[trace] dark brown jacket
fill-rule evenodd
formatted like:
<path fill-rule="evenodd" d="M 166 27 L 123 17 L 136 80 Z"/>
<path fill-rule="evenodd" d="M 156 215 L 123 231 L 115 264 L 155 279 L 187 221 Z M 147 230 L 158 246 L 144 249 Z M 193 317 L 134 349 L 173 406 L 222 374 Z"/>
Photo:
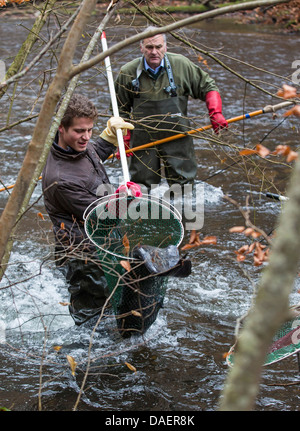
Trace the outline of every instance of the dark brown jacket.
<path fill-rule="evenodd" d="M 90 141 L 85 151 L 78 153 L 70 149 L 68 151 L 61 148 L 55 142 L 52 146 L 44 169 L 42 175 L 42 186 L 43 190 L 45 207 L 53 224 L 53 229 L 56 242 L 56 251 L 71 251 L 75 249 L 78 244 L 89 244 L 84 229 L 83 215 L 86 208 L 100 197 L 96 193 L 98 186 L 102 184 L 109 184 L 109 180 L 102 162 L 106 160 L 116 147 L 99 137 L 94 144 Z"/>

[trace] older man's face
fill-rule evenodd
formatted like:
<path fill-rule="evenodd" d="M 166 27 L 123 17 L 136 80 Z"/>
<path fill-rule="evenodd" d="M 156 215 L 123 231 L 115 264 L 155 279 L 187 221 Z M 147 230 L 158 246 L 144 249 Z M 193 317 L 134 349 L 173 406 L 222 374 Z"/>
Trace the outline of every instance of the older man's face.
<path fill-rule="evenodd" d="M 154 69 L 160 65 L 161 61 L 165 54 L 167 50 L 166 42 L 165 41 L 163 35 L 156 35 L 153 37 L 144 39 L 141 45 L 141 51 L 145 58 L 149 66 Z"/>

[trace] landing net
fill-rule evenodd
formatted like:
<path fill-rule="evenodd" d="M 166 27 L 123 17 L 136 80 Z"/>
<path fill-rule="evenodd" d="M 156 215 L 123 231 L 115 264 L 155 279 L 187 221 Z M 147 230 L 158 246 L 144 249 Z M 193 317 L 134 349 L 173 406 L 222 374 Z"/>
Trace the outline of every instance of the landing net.
<path fill-rule="evenodd" d="M 269 365 L 287 358 L 290 356 L 295 354 L 300 351 L 300 317 L 295 318 L 295 319 L 285 322 L 280 328 L 275 335 L 269 348 L 267 356 L 264 363 L 265 366 Z M 234 362 L 234 345 L 230 350 L 226 360 L 229 366 L 232 366 Z"/>
<path fill-rule="evenodd" d="M 85 216 L 85 230 L 88 237 L 96 246 L 111 296 L 111 301 L 116 318 L 118 328 L 122 336 L 126 337 L 135 332 L 144 333 L 156 319 L 158 311 L 162 307 L 167 285 L 167 277 L 162 274 L 152 274 L 142 260 L 137 257 L 137 252 L 142 245 L 151 246 L 159 250 L 164 249 L 168 250 L 169 246 L 179 246 L 183 238 L 184 231 L 179 212 L 166 201 L 149 195 L 144 195 L 140 197 L 132 197 L 124 194 L 117 196 L 113 195 L 103 197 L 97 201 L 97 205 Z"/>

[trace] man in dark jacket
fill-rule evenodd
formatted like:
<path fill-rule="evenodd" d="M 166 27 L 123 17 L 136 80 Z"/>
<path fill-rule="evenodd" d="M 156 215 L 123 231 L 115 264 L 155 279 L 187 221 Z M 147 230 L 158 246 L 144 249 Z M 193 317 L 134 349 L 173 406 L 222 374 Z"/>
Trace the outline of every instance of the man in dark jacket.
<path fill-rule="evenodd" d="M 69 291 L 71 295 L 71 303 L 69 310 L 76 324 L 81 324 L 95 315 L 99 314 L 108 294 L 106 290 L 106 281 L 94 247 L 88 239 L 84 230 L 83 216 L 87 207 L 100 197 L 97 193 L 98 187 L 107 184 L 107 191 L 113 193 L 113 189 L 109 182 L 103 163 L 117 148 L 116 128 L 121 128 L 124 134 L 134 127 L 120 118 L 112 117 L 108 122 L 106 128 L 94 142 L 90 142 L 93 126 L 98 114 L 95 105 L 82 95 L 75 94 L 71 99 L 59 127 L 57 136 L 51 148 L 42 176 L 42 184 L 45 206 L 52 222 L 55 239 L 55 249 L 56 263 L 64 272 L 69 285 Z"/>
<path fill-rule="evenodd" d="M 205 101 L 213 128 L 217 134 L 221 128 L 227 128 L 227 122 L 222 114 L 222 102 L 218 88 L 214 80 L 198 66 L 182 55 L 167 52 L 167 45 L 165 35 L 159 34 L 142 40 L 141 46 L 142 57 L 133 60 L 122 67 L 116 81 L 116 89 L 121 115 L 125 118 L 132 118 L 136 123 L 134 132 L 127 135 L 127 148 L 138 146 L 174 135 L 186 132 L 191 129 L 187 116 L 188 101 L 189 97 Z M 159 146 L 136 152 L 131 158 L 130 167 L 131 180 L 137 183 L 143 184 L 150 188 L 152 184 L 159 184 L 162 178 L 161 160 L 164 166 L 166 179 L 170 185 L 177 183 L 182 185 L 191 182 L 196 178 L 197 166 L 191 134 L 186 136 L 169 143 L 160 144 Z"/>

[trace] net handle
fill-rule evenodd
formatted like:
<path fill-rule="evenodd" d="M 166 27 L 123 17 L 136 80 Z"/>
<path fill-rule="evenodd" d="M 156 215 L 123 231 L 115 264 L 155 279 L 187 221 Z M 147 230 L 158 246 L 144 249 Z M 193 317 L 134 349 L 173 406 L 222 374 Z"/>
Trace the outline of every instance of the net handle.
<path fill-rule="evenodd" d="M 124 143 L 123 134 L 121 129 L 117 129 L 117 137 L 121 162 L 124 180 L 124 181 L 128 194 L 131 194 L 130 189 L 127 188 L 127 184 L 130 180 L 128 168 L 127 163 L 127 156 L 126 156 Z M 113 77 L 109 55 L 105 59 L 105 63 L 107 74 L 108 81 L 111 100 L 113 112 L 114 117 L 119 117 L 119 112 L 116 95 Z M 104 30 L 101 35 L 101 40 L 103 52 L 107 51 L 107 44 L 106 35 Z"/>

